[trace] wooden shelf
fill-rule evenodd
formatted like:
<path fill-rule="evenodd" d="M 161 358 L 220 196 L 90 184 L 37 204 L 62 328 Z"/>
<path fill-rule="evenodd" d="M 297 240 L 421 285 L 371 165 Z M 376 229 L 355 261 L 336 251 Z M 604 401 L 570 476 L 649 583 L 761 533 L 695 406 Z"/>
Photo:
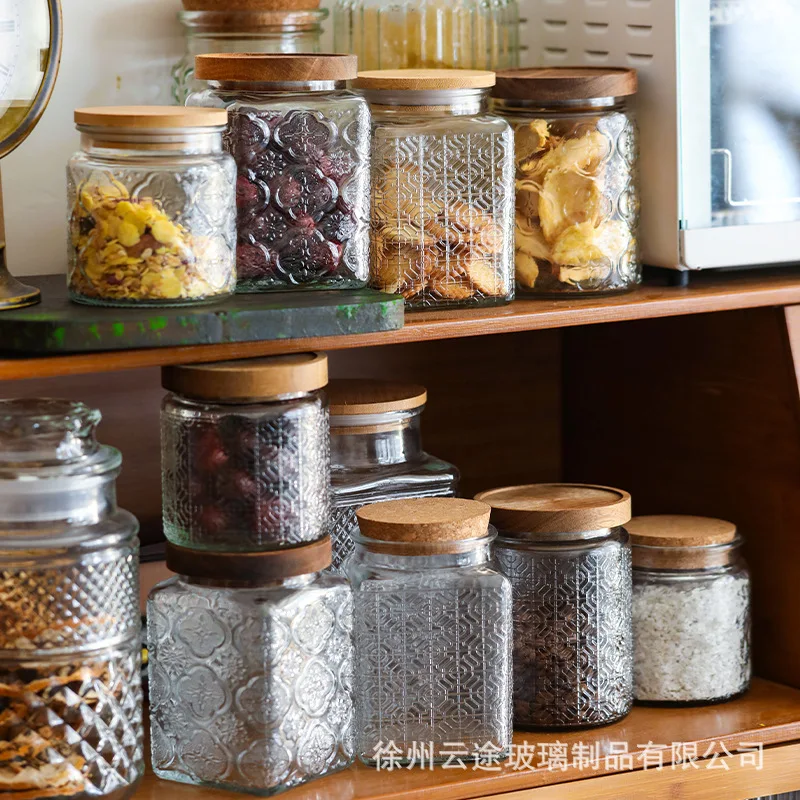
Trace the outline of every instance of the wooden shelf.
<path fill-rule="evenodd" d="M 468 762 L 465 769 L 398 769 L 388 773 L 358 764 L 340 772 L 289 791 L 286 800 L 462 800 L 500 796 L 508 800 L 568 798 L 619 800 L 647 795 L 650 800 L 676 797 L 675 785 L 681 785 L 680 797 L 743 799 L 761 794 L 800 789 L 800 776 L 796 767 L 800 746 L 770 747 L 800 740 L 800 691 L 757 679 L 747 696 L 723 705 L 679 709 L 636 707 L 624 721 L 601 729 L 556 734 L 531 732 L 515 734 L 514 743 L 534 745 L 534 766 L 540 761 L 539 745 L 566 744 L 569 754 L 576 743 L 599 748 L 600 769 L 580 768 L 572 762 L 566 769 L 512 769 L 507 766 L 496 772 L 476 770 Z M 159 780 L 149 770 L 136 796 L 136 800 L 190 800 L 224 800 L 235 795 L 216 789 L 202 789 Z M 685 769 L 681 766 L 671 769 L 673 742 L 697 746 L 697 758 L 719 754 L 731 767 L 709 769 L 709 762 Z M 735 752 L 748 743 L 764 744 L 764 770 L 741 764 L 741 756 Z M 648 743 L 667 746 L 663 757 L 664 769 L 644 769 L 642 756 Z M 606 758 L 612 751 L 613 743 L 626 743 L 633 759 L 633 770 Z M 719 793 L 719 774 L 736 775 L 735 791 Z M 697 794 L 685 789 L 697 784 Z M 531 790 L 547 786 L 543 794 Z"/>
<path fill-rule="evenodd" d="M 731 273 L 715 271 L 694 275 L 688 288 L 667 287 L 663 277 L 648 281 L 634 293 L 615 297 L 555 300 L 520 299 L 505 307 L 485 309 L 414 313 L 406 315 L 406 325 L 400 330 L 374 333 L 150 349 L 138 349 L 109 353 L 97 353 L 35 358 L 0 356 L 0 379 L 17 379 L 120 370 L 169 364 L 251 357 L 316 349 L 330 350 L 575 326 L 768 306 L 779 306 L 800 303 L 800 268 L 787 268 Z"/>

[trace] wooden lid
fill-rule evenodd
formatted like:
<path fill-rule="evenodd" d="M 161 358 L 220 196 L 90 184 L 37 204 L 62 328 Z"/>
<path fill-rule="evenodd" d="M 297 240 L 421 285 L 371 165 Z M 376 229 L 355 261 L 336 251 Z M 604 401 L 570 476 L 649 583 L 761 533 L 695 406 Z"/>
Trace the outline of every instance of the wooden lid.
<path fill-rule="evenodd" d="M 732 523 L 718 519 L 685 515 L 655 515 L 634 517 L 626 526 L 632 544 L 663 548 L 676 547 L 698 547 L 729 544 L 735 540 L 738 528 Z"/>
<path fill-rule="evenodd" d="M 202 80 L 225 81 L 281 82 L 335 81 L 353 80 L 357 73 L 357 59 L 356 55 L 334 54 L 272 54 L 234 53 L 232 54 L 219 54 L 197 55 L 195 62 L 195 76 Z"/>
<path fill-rule="evenodd" d="M 319 7 L 319 0 L 182 0 L 183 8 L 187 11 L 212 11 L 235 12 L 253 12 L 283 10 L 306 10 Z"/>
<path fill-rule="evenodd" d="M 359 72 L 352 88 L 363 90 L 440 90 L 489 88 L 495 85 L 495 73 L 490 71 L 453 69 L 403 69 L 399 70 L 379 70 Z"/>
<path fill-rule="evenodd" d="M 327 392 L 330 404 L 330 412 L 332 416 L 365 415 L 380 414 L 388 412 L 412 410 L 424 405 L 427 399 L 426 388 L 416 384 L 408 384 L 374 380 L 350 379 L 336 379 L 329 382 Z"/>
<path fill-rule="evenodd" d="M 226 109 L 176 106 L 109 106 L 105 107 L 91 107 L 75 109 L 74 120 L 77 125 L 129 129 L 166 130 L 200 127 L 225 127 L 228 121 Z"/>
<path fill-rule="evenodd" d="M 491 521 L 501 532 L 532 533 L 566 533 L 583 532 L 615 527 L 626 524 L 631 519 L 631 497 L 627 492 L 610 487 L 582 484 L 533 484 L 500 488 L 479 493 L 474 499 L 488 504 L 492 508 Z"/>
<path fill-rule="evenodd" d="M 486 537 L 491 509 L 485 504 L 471 500 L 452 498 L 417 498 L 382 502 L 362 507 L 356 513 L 361 534 L 372 539 L 394 542 L 414 542 L 419 543 L 455 541 Z"/>
<path fill-rule="evenodd" d="M 238 360 L 203 364 L 168 366 L 162 368 L 162 387 L 179 395 L 197 399 L 242 401 L 264 399 L 300 392 L 309 392 L 325 387 L 328 375 L 327 355 L 323 353 L 300 353 L 254 359 Z"/>
<path fill-rule="evenodd" d="M 636 94 L 638 85 L 637 70 L 625 68 L 587 67 L 551 67 L 541 68 L 508 69 L 498 71 L 496 84 L 492 94 L 496 98 L 534 100 L 542 103 L 626 96 Z"/>

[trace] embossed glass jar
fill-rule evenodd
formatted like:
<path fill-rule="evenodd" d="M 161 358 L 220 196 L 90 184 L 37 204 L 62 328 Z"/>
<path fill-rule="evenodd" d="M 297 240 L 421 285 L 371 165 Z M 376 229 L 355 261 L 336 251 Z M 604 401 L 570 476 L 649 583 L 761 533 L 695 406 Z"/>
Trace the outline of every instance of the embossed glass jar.
<path fill-rule="evenodd" d="M 556 295 L 619 292 L 632 289 L 642 281 L 638 242 L 639 213 L 637 131 L 630 101 L 637 89 L 637 73 L 629 68 L 551 68 L 504 70 L 498 74 L 493 108 L 511 123 L 515 132 L 516 168 L 516 279 L 519 292 Z"/>
<path fill-rule="evenodd" d="M 417 385 L 368 380 L 340 379 L 329 383 L 331 439 L 331 474 L 332 504 L 330 530 L 333 542 L 333 571 L 341 572 L 354 547 L 353 537 L 359 532 L 355 512 L 364 504 L 399 498 L 455 495 L 459 476 L 456 467 L 425 452 L 422 448 L 420 418 L 428 396 L 425 388 Z"/>
<path fill-rule="evenodd" d="M 454 752 L 464 760 L 479 761 L 506 758 L 511 744 L 511 586 L 489 563 L 492 534 L 488 526 L 489 510 L 484 504 L 452 498 L 419 498 L 388 501 L 362 507 L 357 513 L 360 530 L 353 555 L 347 562 L 347 571 L 354 593 L 355 668 L 354 672 L 356 753 L 366 763 L 380 765 L 386 756 L 396 763 L 423 763 L 446 761 Z"/>
<path fill-rule="evenodd" d="M 631 615 L 631 559 L 628 535 L 622 527 L 630 518 L 630 496 L 625 492 L 604 487 L 570 484 L 542 484 L 498 489 L 480 493 L 476 498 L 492 506 L 492 520 L 499 532 L 494 555 L 498 567 L 511 581 L 513 589 L 514 641 L 514 723 L 516 727 L 571 728 L 598 726 L 617 721 L 629 713 L 633 702 L 633 649 Z"/>
<path fill-rule="evenodd" d="M 373 116 L 372 155 L 371 285 L 380 290 L 404 295 L 407 309 L 494 305 L 508 303 L 514 297 L 513 236 L 513 134 L 507 122 L 488 112 L 488 93 L 495 80 L 494 73 L 468 70 L 403 70 L 362 72 L 354 84 L 367 96 Z"/>
<path fill-rule="evenodd" d="M 169 542 L 201 550 L 254 551 L 291 546 L 320 539 L 328 533 L 330 472 L 328 406 L 323 388 L 327 382 L 327 357 L 317 352 L 248 360 L 168 367 L 162 370 L 162 385 L 170 392 L 163 401 L 161 418 L 163 514 L 164 531 Z"/>
<path fill-rule="evenodd" d="M 341 55 L 218 55 L 197 56 L 196 77 L 210 82 L 208 90 L 190 95 L 188 105 L 226 107 L 230 116 L 225 145 L 237 162 L 238 243 L 237 247 L 238 291 L 364 288 L 369 270 L 369 111 L 364 99 L 346 89 L 346 81 L 356 77 L 356 57 Z"/>
<path fill-rule="evenodd" d="M 352 593 L 345 579 L 320 572 L 330 564 L 330 539 L 285 550 L 254 554 L 205 554 L 168 545 L 167 565 L 179 575 L 153 588 L 148 603 L 149 672 L 152 766 L 158 777 L 185 783 L 214 786 L 262 795 L 274 794 L 349 765 L 353 761 L 352 642 Z"/>
<path fill-rule="evenodd" d="M 138 584 L 138 524 L 132 515 L 116 507 L 115 482 L 122 461 L 118 450 L 97 444 L 94 433 L 101 414 L 79 403 L 57 400 L 0 400 L 0 605 L 3 611 L 0 632 L 0 795 L 7 797 L 110 798 L 121 800 L 131 796 L 144 770 L 142 746 L 141 637 Z"/>
<path fill-rule="evenodd" d="M 68 286 L 70 299 L 81 303 L 110 306 L 143 305 L 185 305 L 230 297 L 235 288 L 235 163 L 221 148 L 226 116 L 219 111 L 156 106 L 76 109 L 75 118 L 83 149 L 70 160 L 67 171 L 69 215 Z"/>

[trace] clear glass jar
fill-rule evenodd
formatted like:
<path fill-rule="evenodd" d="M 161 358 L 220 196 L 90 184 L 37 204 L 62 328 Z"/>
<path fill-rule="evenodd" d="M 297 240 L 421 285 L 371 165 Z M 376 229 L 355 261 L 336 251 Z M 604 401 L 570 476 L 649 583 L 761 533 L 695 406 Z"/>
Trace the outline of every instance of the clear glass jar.
<path fill-rule="evenodd" d="M 180 575 L 154 587 L 148 602 L 149 673 L 152 765 L 156 776 L 173 781 L 271 795 L 348 766 L 353 761 L 352 640 L 352 593 L 345 579 L 321 573 L 330 562 L 330 540 L 288 550 L 244 556 L 194 554 L 168 545 L 168 566 Z M 242 583 L 244 573 L 252 578 L 261 571 L 260 579 Z"/>
<path fill-rule="evenodd" d="M 426 498 L 389 501 L 363 507 L 357 512 L 361 533 L 355 537 L 355 550 L 346 567 L 354 592 L 356 753 L 366 764 L 376 764 L 391 749 L 396 763 L 419 762 L 420 746 L 427 748 L 422 761 L 445 761 L 455 749 L 466 759 L 504 758 L 510 753 L 511 733 L 511 590 L 508 580 L 492 568 L 489 562 L 493 532 L 488 532 L 488 509 L 482 504 L 451 498 Z"/>
<path fill-rule="evenodd" d="M 364 91 L 373 113 L 371 286 L 386 292 L 403 294 L 407 309 L 501 305 L 513 299 L 513 134 L 507 122 L 487 112 L 488 90 L 494 83 L 494 73 L 447 70 L 360 73 L 354 85 Z"/>
<path fill-rule="evenodd" d="M 633 545 L 633 619 L 635 640 L 634 691 L 637 702 L 688 705 L 722 702 L 738 696 L 749 688 L 752 673 L 751 658 L 750 576 L 741 552 L 743 541 L 733 524 L 720 520 L 687 516 L 634 517 L 629 526 Z"/>
<path fill-rule="evenodd" d="M 197 57 L 197 77 L 209 80 L 209 89 L 189 96 L 188 105 L 226 107 L 230 121 L 224 144 L 237 162 L 238 243 L 237 247 L 238 291 L 364 288 L 369 274 L 369 111 L 364 99 L 346 89 L 346 82 L 356 75 L 355 57 L 330 55 L 232 55 Z"/>
<path fill-rule="evenodd" d="M 161 383 L 170 392 L 163 400 L 161 416 L 163 514 L 165 537 L 174 544 L 203 550 L 244 551 L 271 549 L 317 540 L 328 534 L 330 469 L 328 403 L 323 388 L 327 382 L 327 359 L 324 354 L 310 353 L 249 360 L 164 368 Z"/>
<path fill-rule="evenodd" d="M 186 51 L 184 56 L 175 66 L 172 73 L 173 81 L 172 96 L 177 103 L 184 104 L 189 94 L 206 88 L 203 82 L 194 79 L 195 59 L 196 55 L 222 53 L 319 53 L 323 22 L 328 16 L 327 9 L 270 9 L 272 10 L 232 11 L 208 10 L 179 12 L 179 18 L 184 28 L 186 39 Z"/>
<path fill-rule="evenodd" d="M 109 798 L 120 800 L 131 796 L 144 771 L 141 680 L 141 640 L 138 583 L 138 524 L 132 515 L 116 507 L 115 480 L 122 464 L 119 452 L 95 441 L 99 412 L 66 400 L 0 400 L 0 603 L 3 623 L 0 632 L 0 683 L 2 687 L 0 759 L 0 794 L 10 797 Z"/>
<path fill-rule="evenodd" d="M 526 728 L 581 728 L 610 724 L 629 714 L 633 701 L 633 649 L 631 615 L 631 559 L 628 535 L 620 525 L 630 518 L 630 495 L 617 490 L 572 484 L 544 484 L 491 490 L 476 497 L 492 507 L 492 519 L 499 530 L 494 559 L 500 570 L 510 579 L 513 591 L 514 640 L 513 651 L 514 689 L 514 725 Z"/>
<path fill-rule="evenodd" d="M 516 278 L 518 291 L 549 295 L 630 291 L 642 281 L 638 242 L 639 215 L 637 130 L 630 100 L 637 90 L 636 71 L 625 68 L 551 68 L 510 70 L 499 73 L 494 93 L 494 110 L 505 117 L 515 129 L 516 171 Z"/>
<path fill-rule="evenodd" d="M 354 549 L 353 539 L 358 532 L 356 512 L 364 504 L 393 499 L 432 496 L 455 496 L 460 475 L 456 467 L 425 452 L 422 447 L 420 419 L 428 395 L 423 386 L 367 380 L 333 380 L 329 385 L 331 440 L 331 513 L 330 532 L 333 542 L 332 571 L 343 572 L 344 563 Z"/>
<path fill-rule="evenodd" d="M 107 306 L 146 305 L 185 305 L 216 300 L 232 295 L 235 287 L 235 163 L 222 149 L 222 134 L 227 120 L 223 113 L 173 107 L 112 107 L 76 110 L 75 117 L 83 148 L 68 163 L 69 244 L 68 285 L 70 299 L 82 303 Z"/>

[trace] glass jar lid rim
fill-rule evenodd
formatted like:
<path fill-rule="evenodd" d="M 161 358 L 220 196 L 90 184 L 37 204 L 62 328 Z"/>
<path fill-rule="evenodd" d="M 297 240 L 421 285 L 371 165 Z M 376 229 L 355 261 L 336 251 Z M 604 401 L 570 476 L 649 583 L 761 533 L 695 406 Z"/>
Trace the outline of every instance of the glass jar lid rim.
<path fill-rule="evenodd" d="M 86 128 L 107 129 L 122 129 L 130 131 L 168 133 L 190 129 L 213 129 L 221 131 L 227 126 L 227 110 L 215 108 L 169 106 L 108 106 L 77 108 L 74 113 L 74 120 L 79 130 Z"/>
<path fill-rule="evenodd" d="M 537 100 L 543 104 L 577 100 L 587 100 L 611 97 L 623 97 L 636 94 L 638 87 L 637 70 L 629 68 L 595 67 L 548 67 L 544 68 L 524 68 L 499 70 L 492 96 L 502 99 Z"/>
<path fill-rule="evenodd" d="M 327 389 L 331 416 L 358 416 L 380 414 L 389 412 L 408 411 L 419 408 L 427 402 L 427 391 L 422 385 L 364 379 L 335 379 L 330 381 Z"/>
<path fill-rule="evenodd" d="M 195 75 L 196 79 L 220 82 L 236 82 L 295 83 L 345 81 L 355 79 L 357 72 L 357 56 L 347 54 L 327 54 L 237 53 L 214 53 L 195 56 Z"/>

